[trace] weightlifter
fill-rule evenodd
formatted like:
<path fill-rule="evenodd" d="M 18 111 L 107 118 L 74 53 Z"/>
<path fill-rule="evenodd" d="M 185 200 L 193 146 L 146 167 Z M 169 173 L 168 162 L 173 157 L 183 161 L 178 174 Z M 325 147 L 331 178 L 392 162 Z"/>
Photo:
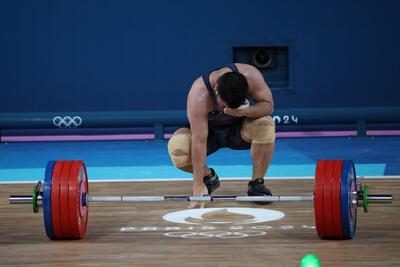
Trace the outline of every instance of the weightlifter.
<path fill-rule="evenodd" d="M 255 67 L 245 64 L 232 64 L 202 75 L 194 81 L 188 94 L 187 103 L 187 112 L 190 128 L 181 128 L 175 131 L 168 144 L 168 151 L 174 165 L 178 168 L 193 174 L 193 196 L 210 194 L 220 186 L 219 178 L 214 169 L 210 168 L 206 165 L 206 157 L 221 148 L 227 147 L 236 150 L 245 150 L 250 149 L 253 162 L 252 177 L 248 184 L 247 192 L 249 196 L 256 196 L 271 195 L 270 191 L 264 184 L 264 177 L 272 159 L 275 145 L 275 124 L 270 115 L 273 111 L 274 106 L 272 94 L 262 75 Z M 188 208 L 204 208 L 204 203 L 191 202 Z"/>

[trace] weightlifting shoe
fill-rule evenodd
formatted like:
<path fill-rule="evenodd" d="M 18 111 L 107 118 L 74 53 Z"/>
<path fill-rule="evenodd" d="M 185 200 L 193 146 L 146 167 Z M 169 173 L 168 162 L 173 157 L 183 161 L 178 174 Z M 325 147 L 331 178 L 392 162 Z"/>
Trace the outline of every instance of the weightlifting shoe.
<path fill-rule="evenodd" d="M 206 175 L 203 180 L 205 185 L 206 185 L 208 192 L 209 195 L 217 189 L 220 185 L 219 177 L 218 176 L 215 172 L 214 169 L 210 168 L 211 171 L 210 174 Z"/>
<path fill-rule="evenodd" d="M 248 183 L 248 192 L 247 190 L 248 196 L 270 196 L 272 195 L 270 190 L 264 185 L 264 180 L 263 178 L 259 178 L 254 180 L 253 180 Z M 257 204 L 263 205 L 271 203 L 269 202 L 254 202 Z"/>

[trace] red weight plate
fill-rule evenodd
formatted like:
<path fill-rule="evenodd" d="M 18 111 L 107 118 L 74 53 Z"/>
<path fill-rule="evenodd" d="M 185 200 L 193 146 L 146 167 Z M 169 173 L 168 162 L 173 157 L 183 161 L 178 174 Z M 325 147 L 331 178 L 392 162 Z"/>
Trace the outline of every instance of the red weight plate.
<path fill-rule="evenodd" d="M 64 161 L 64 162 L 61 173 L 60 186 L 60 209 L 61 223 L 61 227 L 63 234 L 63 238 L 71 238 L 70 222 L 69 217 L 69 204 L 68 200 L 69 182 L 69 177 L 71 170 L 72 165 L 72 161 Z"/>
<path fill-rule="evenodd" d="M 343 161 L 339 160 L 327 160 L 323 173 L 323 200 L 324 198 L 323 210 L 325 225 L 325 229 L 326 233 L 325 238 L 343 238 L 343 233 L 341 223 L 341 211 L 340 204 L 341 206 L 340 185 L 341 173 Z"/>
<path fill-rule="evenodd" d="M 69 180 L 69 195 L 68 197 L 69 209 L 71 232 L 72 237 L 76 239 L 79 234 L 79 230 L 78 228 L 79 222 L 79 195 L 78 182 L 79 162 L 75 161 L 74 161 L 72 165 Z"/>
<path fill-rule="evenodd" d="M 63 233 L 61 227 L 61 223 L 60 218 L 61 220 L 60 211 L 60 180 L 61 172 L 63 164 L 63 161 L 56 161 L 53 171 L 52 178 L 51 200 L 51 209 L 52 223 L 54 234 L 55 239 L 58 239 L 63 237 Z"/>
<path fill-rule="evenodd" d="M 333 225 L 332 208 L 332 192 L 331 188 L 332 186 L 331 182 L 331 178 L 334 172 L 334 162 L 330 160 L 327 160 L 325 165 L 323 177 L 323 200 L 324 198 L 323 210 L 325 225 L 326 234 L 326 238 L 332 238 L 334 235 Z"/>
<path fill-rule="evenodd" d="M 326 238 L 325 221 L 323 209 L 324 198 L 323 197 L 323 184 L 324 170 L 326 162 L 325 160 L 320 160 L 318 161 L 317 161 L 315 178 L 314 185 L 314 208 L 316 227 L 318 235 L 321 239 Z"/>
<path fill-rule="evenodd" d="M 343 160 L 336 160 L 332 162 L 335 165 L 333 170 L 333 174 L 331 177 L 331 193 L 332 199 L 331 203 L 332 205 L 331 215 L 333 219 L 333 224 L 334 236 L 332 237 L 336 238 L 343 239 L 343 235 L 341 215 L 341 177 L 343 164 Z"/>
<path fill-rule="evenodd" d="M 81 189 L 80 192 L 80 196 L 83 194 L 87 194 L 89 193 L 89 189 L 88 178 L 86 167 L 83 161 L 82 161 L 80 169 L 80 176 L 79 184 Z M 80 208 L 81 206 L 80 214 L 81 218 L 80 225 L 80 233 L 81 237 L 83 237 L 85 233 L 87 228 L 88 218 L 88 211 L 89 203 L 86 203 L 86 206 L 82 205 L 82 197 L 80 197 Z"/>
<path fill-rule="evenodd" d="M 71 236 L 78 239 L 84 236 L 87 228 L 88 210 L 88 206 L 82 204 L 82 195 L 88 191 L 88 186 L 86 169 L 83 161 L 74 161 L 72 165 L 69 182 L 69 213 L 70 217 L 69 217 L 71 228 Z"/>

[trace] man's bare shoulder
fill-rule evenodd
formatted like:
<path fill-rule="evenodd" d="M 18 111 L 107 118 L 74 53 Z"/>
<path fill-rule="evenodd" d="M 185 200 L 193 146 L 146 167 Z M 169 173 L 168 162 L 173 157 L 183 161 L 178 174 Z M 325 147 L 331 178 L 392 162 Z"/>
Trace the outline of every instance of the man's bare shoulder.
<path fill-rule="evenodd" d="M 239 72 L 243 74 L 246 78 L 252 78 L 259 77 L 261 73 L 260 72 L 257 68 L 252 65 L 241 63 L 235 63 L 235 64 L 238 68 Z"/>
<path fill-rule="evenodd" d="M 209 94 L 204 83 L 202 79 L 202 77 L 198 77 L 193 83 L 189 92 L 188 98 L 193 99 L 191 100 L 196 100 L 196 102 L 203 102 L 208 99 L 207 98 Z"/>
<path fill-rule="evenodd" d="M 205 85 L 202 79 L 202 77 L 198 77 L 193 83 L 188 95 L 188 99 L 187 108 L 190 111 L 197 113 L 198 112 L 207 114 L 208 110 L 208 106 L 210 105 L 210 97 Z"/>
<path fill-rule="evenodd" d="M 192 84 L 190 91 L 197 91 L 195 92 L 200 91 L 198 92 L 205 90 L 206 90 L 206 88 L 203 80 L 201 76 L 199 77 L 195 80 L 194 81 Z"/>

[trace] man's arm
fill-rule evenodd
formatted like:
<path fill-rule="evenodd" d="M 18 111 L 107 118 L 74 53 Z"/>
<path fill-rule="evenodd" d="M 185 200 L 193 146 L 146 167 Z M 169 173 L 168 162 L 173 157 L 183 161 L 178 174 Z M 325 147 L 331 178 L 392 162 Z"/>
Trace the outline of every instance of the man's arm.
<path fill-rule="evenodd" d="M 193 195 L 201 194 L 205 186 L 203 179 L 205 175 L 205 171 L 207 148 L 208 126 L 208 119 L 207 98 L 206 91 L 199 84 L 199 82 L 195 82 L 189 93 L 187 107 L 187 113 L 190 125 L 192 137 L 192 144 L 191 151 L 193 171 L 193 177 L 194 181 L 193 188 Z"/>
<path fill-rule="evenodd" d="M 249 77 L 250 81 L 249 82 L 252 87 L 249 93 L 249 97 L 255 101 L 255 105 L 251 106 L 247 109 L 245 109 L 245 116 L 249 118 L 258 118 L 263 117 L 272 113 L 274 109 L 274 104 L 272 95 L 271 91 L 269 87 L 266 83 L 262 75 L 258 70 L 254 68 L 255 70 Z"/>

